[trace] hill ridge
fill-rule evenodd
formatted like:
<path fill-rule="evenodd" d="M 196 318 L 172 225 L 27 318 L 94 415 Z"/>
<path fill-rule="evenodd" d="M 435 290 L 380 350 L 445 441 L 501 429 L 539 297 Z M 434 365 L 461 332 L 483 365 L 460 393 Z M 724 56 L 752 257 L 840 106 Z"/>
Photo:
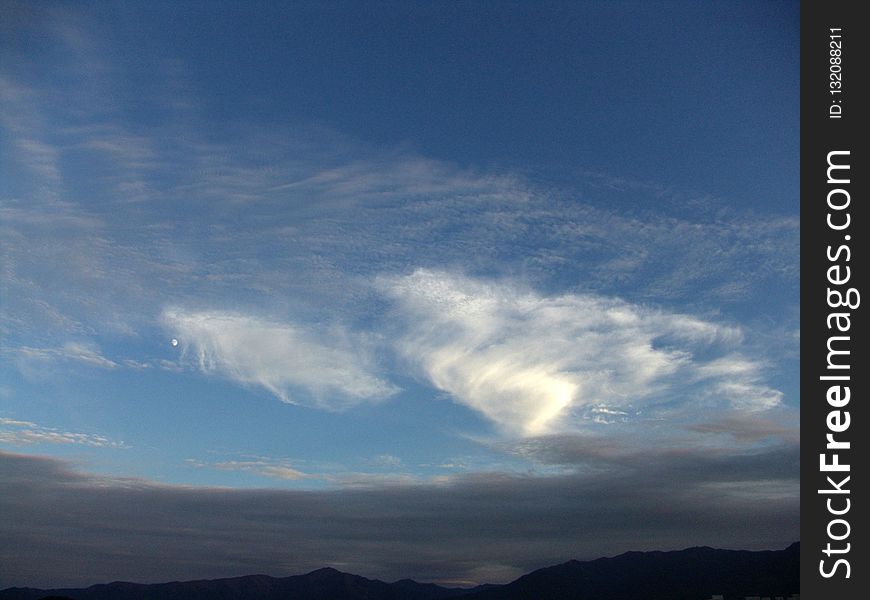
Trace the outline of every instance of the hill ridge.
<path fill-rule="evenodd" d="M 436 600 L 455 598 L 470 600 L 633 600 L 639 597 L 655 600 L 702 600 L 716 594 L 723 594 L 726 600 L 752 595 L 786 597 L 799 591 L 799 541 L 782 550 L 730 550 L 701 546 L 669 551 L 632 551 L 586 561 L 572 560 L 535 570 L 503 585 L 486 584 L 472 588 L 450 588 L 406 578 L 389 583 L 345 572 L 326 566 L 304 574 L 281 577 L 260 574 L 214 579 L 203 579 L 150 584 L 118 581 L 81 588 L 38 589 L 17 587 L 0 590 L 0 600 L 40 600 L 48 597 L 84 600 Z"/>

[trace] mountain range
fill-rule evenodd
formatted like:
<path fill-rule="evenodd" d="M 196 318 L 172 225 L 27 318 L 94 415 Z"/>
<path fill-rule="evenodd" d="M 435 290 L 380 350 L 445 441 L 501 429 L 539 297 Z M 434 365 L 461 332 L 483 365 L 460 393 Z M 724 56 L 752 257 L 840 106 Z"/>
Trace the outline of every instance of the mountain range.
<path fill-rule="evenodd" d="M 484 585 L 469 589 L 444 587 L 406 579 L 390 583 L 324 568 L 302 575 L 279 578 L 257 575 L 223 579 L 149 584 L 117 582 L 76 589 L 56 589 L 10 588 L 0 591 L 0 600 L 70 599 L 75 600 L 436 600 L 458 598 L 469 600 L 704 600 L 720 594 L 725 600 L 742 599 L 747 596 L 788 597 L 799 592 L 799 542 L 778 551 L 741 551 L 696 547 L 678 551 L 628 552 L 614 557 L 585 561 L 572 561 L 534 571 L 504 585 Z"/>

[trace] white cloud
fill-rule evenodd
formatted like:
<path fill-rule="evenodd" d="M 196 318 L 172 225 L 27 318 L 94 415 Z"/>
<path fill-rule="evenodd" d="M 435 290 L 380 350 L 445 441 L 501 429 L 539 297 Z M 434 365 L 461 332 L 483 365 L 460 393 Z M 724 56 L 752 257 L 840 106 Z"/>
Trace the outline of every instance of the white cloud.
<path fill-rule="evenodd" d="M 23 346 L 17 349 L 19 356 L 24 359 L 42 361 L 52 360 L 75 361 L 94 367 L 108 369 L 114 369 L 118 364 L 102 355 L 97 347 L 91 343 L 73 342 L 68 342 L 57 348 L 38 348 Z"/>
<path fill-rule="evenodd" d="M 715 381 L 712 392 L 729 399 L 735 408 L 742 409 L 767 409 L 776 407 L 781 403 L 783 395 L 780 391 L 768 387 L 762 383 L 761 364 L 757 361 L 751 361 L 739 355 L 730 355 L 713 360 L 697 369 L 698 375 L 703 378 L 708 378 Z"/>
<path fill-rule="evenodd" d="M 42 427 L 32 422 L 0 417 L 0 443 L 15 445 L 46 444 L 75 444 L 96 447 L 124 447 L 123 443 L 110 440 L 104 436 L 74 432 L 66 432 L 53 428 Z"/>
<path fill-rule="evenodd" d="M 29 428 L 38 427 L 35 423 L 28 421 L 23 421 L 0 417 L 0 425 L 6 426 L 19 427 L 25 427 Z"/>
<path fill-rule="evenodd" d="M 412 155 L 391 156 L 361 160 L 326 168 L 296 180 L 274 186 L 268 191 L 302 190 L 327 194 L 333 197 L 350 197 L 356 199 L 375 196 L 381 199 L 398 196 L 405 202 L 411 197 L 418 196 L 437 197 L 443 195 L 449 196 L 488 193 L 494 189 L 507 190 L 519 183 L 515 178 L 503 175 L 499 176 L 460 170 L 447 163 Z"/>
<path fill-rule="evenodd" d="M 219 470 L 228 471 L 238 471 L 255 473 L 261 476 L 277 479 L 288 480 L 297 480 L 311 477 L 311 476 L 294 468 L 287 463 L 260 458 L 255 460 L 234 460 L 218 462 L 207 465 L 202 465 L 197 463 L 197 466 L 209 466 Z"/>
<path fill-rule="evenodd" d="M 408 276 L 381 279 L 381 287 L 395 300 L 405 329 L 400 333 L 399 350 L 437 388 L 449 393 L 454 400 L 481 413 L 507 433 L 527 436 L 574 428 L 582 421 L 604 422 L 654 408 L 656 404 L 684 408 L 709 397 L 742 409 L 765 409 L 777 405 L 782 394 L 761 384 L 758 368 L 735 350 L 742 340 L 741 330 L 682 314 L 665 312 L 603 296 L 571 294 L 543 297 L 509 281 L 489 282 L 441 272 L 419 270 Z M 728 351 L 728 359 L 702 361 L 695 354 Z M 686 380 L 704 386 L 705 395 L 686 394 Z"/>
<path fill-rule="evenodd" d="M 60 171 L 58 167 L 58 152 L 56 148 L 50 145 L 34 139 L 18 139 L 16 144 L 18 152 L 18 160 L 21 162 L 35 174 L 51 182 L 55 182 L 61 179 Z"/>
<path fill-rule="evenodd" d="M 313 404 L 319 408 L 338 409 L 361 402 L 382 400 L 398 392 L 397 388 L 375 374 L 375 366 L 368 350 L 366 340 L 337 327 L 317 332 L 289 323 L 278 323 L 236 313 L 187 311 L 176 309 L 164 312 L 164 321 L 180 342 L 185 356 L 192 354 L 199 368 L 205 373 L 217 373 L 241 383 L 262 386 L 286 403 Z"/>
<path fill-rule="evenodd" d="M 382 454 L 375 457 L 372 461 L 375 465 L 383 467 L 394 468 L 403 467 L 403 461 L 397 456 L 390 454 Z"/>

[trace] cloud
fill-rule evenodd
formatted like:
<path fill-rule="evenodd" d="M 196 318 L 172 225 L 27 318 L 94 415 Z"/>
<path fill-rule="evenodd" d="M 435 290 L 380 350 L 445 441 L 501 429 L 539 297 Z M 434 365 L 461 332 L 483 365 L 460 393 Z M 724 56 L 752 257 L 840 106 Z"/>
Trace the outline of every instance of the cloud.
<path fill-rule="evenodd" d="M 1 153 L 11 175 L 1 199 L 16 209 L 3 214 L 6 299 L 0 315 L 25 335 L 51 334 L 61 322 L 67 331 L 147 334 L 166 303 L 191 305 L 205 296 L 216 301 L 207 306 L 240 306 L 239 299 L 269 297 L 263 312 L 282 315 L 280 303 L 312 298 L 327 311 L 368 312 L 364 278 L 379 272 L 400 272 L 418 266 L 480 269 L 487 272 L 521 272 L 536 284 L 559 288 L 582 280 L 587 288 L 606 294 L 632 292 L 634 298 L 667 298 L 719 307 L 744 301 L 763 311 L 771 288 L 797 294 L 799 225 L 797 217 L 726 210 L 725 203 L 651 182 L 636 182 L 609 174 L 582 172 L 571 188 L 554 191 L 550 181 L 537 181 L 514 171 L 472 168 L 421 156 L 402 147 L 373 148 L 323 127 L 234 121 L 203 127 L 203 94 L 194 89 L 188 66 L 176 60 L 155 62 L 148 102 L 155 114 L 147 120 L 123 118 L 137 112 L 116 89 L 124 77 L 118 50 L 95 22 L 79 12 L 54 7 L 30 23 L 46 54 L 38 61 L 18 46 L 0 78 L 0 97 L 10 109 L 0 114 L 8 151 Z M 82 221 L 99 220 L 100 228 L 73 222 L 46 224 L 40 218 L 58 213 L 57 199 L 68 201 L 66 213 Z M 29 221 L 7 218 L 14 211 Z"/>
<path fill-rule="evenodd" d="M 177 107 L 174 89 L 153 100 L 165 111 L 165 120 L 143 124 L 117 117 L 127 112 L 115 94 L 104 93 L 117 72 L 90 62 L 92 46 L 61 42 L 64 73 L 74 66 L 88 77 L 74 77 L 72 87 L 38 69 L 42 79 L 17 70 L 0 80 L 0 92 L 13 108 L 3 123 L 10 139 L 7 163 L 26 161 L 40 175 L 13 181 L 3 199 L 5 247 L 1 248 L 10 300 L 0 314 L 26 335 L 52 333 L 62 320 L 67 331 L 146 334 L 166 303 L 192 306 L 205 296 L 214 301 L 206 306 L 239 306 L 269 298 L 263 312 L 283 315 L 284 304 L 305 302 L 352 319 L 372 309 L 366 279 L 380 272 L 402 272 L 418 266 L 523 274 L 538 286 L 563 288 L 582 280 L 587 289 L 607 294 L 631 292 L 635 298 L 675 299 L 710 306 L 756 300 L 773 286 L 798 291 L 798 218 L 730 212 L 711 199 L 709 209 L 699 210 L 693 197 L 646 209 L 644 199 L 658 199 L 662 191 L 654 184 L 585 189 L 583 185 L 559 192 L 512 171 L 466 168 L 397 148 L 371 148 L 324 128 L 227 124 L 215 130 L 202 130 L 201 119 Z M 58 17 L 63 38 L 88 39 L 85 24 Z M 622 193 L 633 195 L 625 210 L 614 210 Z M 46 186 L 56 191 L 47 202 L 39 190 Z"/>
<path fill-rule="evenodd" d="M 773 463 L 780 463 L 783 468 L 790 459 L 790 448 L 799 445 L 799 432 L 797 428 L 797 411 L 785 410 L 773 416 L 784 423 L 778 427 L 770 420 L 760 420 L 742 415 L 723 416 L 714 420 L 676 430 L 671 429 L 642 436 L 628 430 L 600 432 L 563 433 L 509 440 L 499 440 L 489 443 L 495 449 L 527 459 L 538 465 L 562 467 L 562 472 L 584 473 L 593 470 L 608 471 L 614 468 L 655 469 L 667 463 L 669 469 L 686 468 L 697 463 L 697 456 L 704 455 L 704 465 L 709 466 L 717 462 L 737 465 L 741 460 L 753 463 L 758 456 L 766 456 Z M 740 470 L 735 468 L 727 477 L 737 477 Z M 725 472 L 718 472 L 712 477 L 725 476 Z M 747 464 L 747 475 L 752 467 Z"/>
<path fill-rule="evenodd" d="M 489 193 L 494 189 L 507 190 L 518 185 L 520 180 L 511 177 L 481 174 L 473 171 L 462 171 L 447 163 L 411 155 L 398 156 L 390 155 L 373 159 L 359 160 L 320 170 L 299 180 L 273 186 L 269 191 L 303 190 L 335 197 L 348 197 L 356 200 L 375 197 L 381 199 L 400 197 L 404 201 L 414 197 L 465 196 Z"/>
<path fill-rule="evenodd" d="M 573 558 L 588 559 L 630 550 L 676 549 L 697 545 L 751 549 L 782 548 L 799 537 L 799 446 L 783 445 L 751 453 L 713 454 L 670 451 L 671 460 L 656 459 L 632 465 L 611 464 L 603 470 L 546 477 L 484 473 L 454 477 L 442 483 L 321 490 L 236 490 L 164 485 L 141 480 L 117 479 L 87 474 L 60 460 L 0 452 L 0 511 L 1 563 L 0 588 L 15 585 L 41 586 L 84 585 L 120 579 L 148 582 L 223 577 L 255 573 L 285 576 L 339 563 L 343 570 L 388 580 L 410 577 L 425 581 L 497 581 Z"/>
<path fill-rule="evenodd" d="M 93 367 L 105 369 L 112 369 L 119 367 L 117 363 L 102 355 L 96 345 L 90 343 L 76 342 L 68 342 L 57 348 L 36 348 L 25 346 L 17 348 L 18 356 L 27 361 L 73 361 Z"/>
<path fill-rule="evenodd" d="M 240 460 L 228 460 L 209 463 L 189 459 L 185 461 L 198 468 L 211 468 L 226 471 L 251 472 L 264 477 L 282 480 L 298 480 L 312 478 L 313 476 L 298 470 L 289 462 L 263 457 L 255 457 L 250 459 Z"/>
<path fill-rule="evenodd" d="M 61 179 L 60 170 L 58 166 L 58 153 L 57 149 L 50 145 L 33 139 L 18 139 L 16 145 L 18 152 L 18 160 L 31 170 L 34 174 L 48 182 L 56 182 Z"/>
<path fill-rule="evenodd" d="M 19 427 L 36 427 L 35 423 L 28 421 L 23 421 L 6 418 L 0 418 L 0 425 L 12 426 Z"/>
<path fill-rule="evenodd" d="M 725 416 L 712 420 L 687 426 L 689 430 L 706 434 L 718 434 L 727 435 L 738 442 L 749 443 L 773 439 L 781 439 L 798 443 L 799 439 L 799 426 L 797 422 L 797 415 L 790 411 L 770 415 L 775 418 L 760 418 L 756 415 L 735 415 Z"/>
<path fill-rule="evenodd" d="M 155 293 L 142 280 L 153 280 L 158 275 L 165 282 L 171 268 L 150 261 L 144 248 L 133 248 L 129 242 L 115 238 L 113 227 L 93 211 L 65 202 L 40 203 L 31 199 L 25 201 L 0 199 L 0 226 L 4 240 L 0 252 L 9 299 L 0 308 L 0 326 L 10 333 L 9 339 L 56 339 L 61 334 L 68 337 L 106 333 L 129 335 L 134 332 L 129 322 L 141 322 L 147 312 L 142 301 Z"/>
<path fill-rule="evenodd" d="M 397 456 L 390 454 L 380 454 L 374 458 L 371 462 L 378 466 L 392 468 L 404 467 L 402 459 Z"/>
<path fill-rule="evenodd" d="M 0 443 L 13 445 L 48 444 L 73 444 L 94 447 L 124 447 L 123 442 L 115 442 L 103 436 L 73 432 L 66 432 L 53 428 L 42 427 L 33 422 L 23 421 L 0 417 Z"/>
<path fill-rule="evenodd" d="M 762 384 L 758 366 L 735 350 L 742 342 L 741 329 L 593 294 L 567 294 L 545 297 L 508 280 L 488 281 L 438 271 L 418 270 L 409 276 L 381 278 L 380 288 L 395 300 L 401 325 L 398 330 L 400 353 L 436 387 L 512 434 L 535 435 L 578 426 L 584 419 L 603 423 L 659 410 L 698 409 L 706 402 L 715 407 L 725 402 L 744 411 L 775 407 L 783 394 Z M 726 352 L 728 356 L 702 360 L 699 355 Z M 698 382 L 697 390 L 685 382 Z"/>
<path fill-rule="evenodd" d="M 311 404 L 320 408 L 339 409 L 362 402 L 383 400 L 396 393 L 398 388 L 375 374 L 376 366 L 367 348 L 369 344 L 365 337 L 353 334 L 339 327 L 318 331 L 287 322 L 275 322 L 235 313 L 212 311 L 190 311 L 172 309 L 164 312 L 163 318 L 166 325 L 180 341 L 184 353 L 192 356 L 199 369 L 206 373 L 215 373 L 244 384 L 262 386 L 286 403 Z"/>

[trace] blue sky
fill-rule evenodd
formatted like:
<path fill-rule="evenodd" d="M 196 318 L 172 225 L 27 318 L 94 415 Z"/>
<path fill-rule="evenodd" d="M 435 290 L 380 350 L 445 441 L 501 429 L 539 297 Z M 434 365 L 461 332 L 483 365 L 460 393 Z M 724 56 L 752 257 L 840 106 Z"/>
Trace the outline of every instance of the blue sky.
<path fill-rule="evenodd" d="M 0 448 L 6 461 L 31 460 L 85 488 L 135 484 L 167 493 L 261 489 L 320 495 L 338 512 L 356 492 L 384 495 L 381 504 L 434 489 L 461 516 L 460 492 L 472 486 L 526 485 L 539 491 L 563 484 L 601 491 L 648 459 L 680 481 L 683 462 L 718 461 L 722 480 L 684 483 L 697 504 L 699 490 L 720 490 L 738 517 L 746 499 L 790 518 L 761 536 L 745 527 L 683 529 L 666 518 L 642 542 L 614 523 L 597 547 L 553 543 L 559 527 L 537 534 L 550 553 L 479 558 L 427 572 L 423 558 L 396 575 L 457 582 L 506 579 L 535 564 L 614 551 L 720 543 L 741 547 L 783 545 L 796 538 L 799 344 L 798 9 L 797 3 L 298 3 L 89 3 L 8 3 L 2 31 L 0 185 L 3 278 Z M 159 579 L 166 569 L 138 567 L 105 560 L 80 577 Z M 320 548 L 312 559 L 387 577 L 396 558 L 350 563 L 336 548 Z M 9 584 L 76 581 L 60 558 L 52 575 L 16 561 Z M 173 573 L 178 577 L 243 573 L 245 565 L 230 561 Z M 258 570 L 279 574 L 322 565 L 266 558 Z M 732 466 L 742 460 L 760 465 L 739 477 Z M 22 546 L 39 548 L 24 530 Z"/>

